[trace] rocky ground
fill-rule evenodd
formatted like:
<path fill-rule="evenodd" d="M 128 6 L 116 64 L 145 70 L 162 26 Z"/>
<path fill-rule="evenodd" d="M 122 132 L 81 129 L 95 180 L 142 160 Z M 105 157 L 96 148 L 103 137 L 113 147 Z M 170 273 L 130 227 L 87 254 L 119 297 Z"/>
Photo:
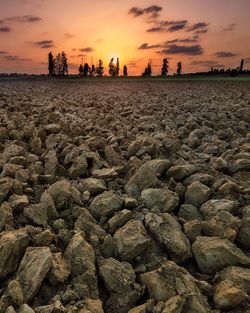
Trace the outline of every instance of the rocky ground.
<path fill-rule="evenodd" d="M 248 83 L 224 82 L 97 81 L 90 82 L 77 81 L 37 82 L 0 82 L 0 313 L 19 313 L 189 313 L 250 312 L 250 87 Z"/>

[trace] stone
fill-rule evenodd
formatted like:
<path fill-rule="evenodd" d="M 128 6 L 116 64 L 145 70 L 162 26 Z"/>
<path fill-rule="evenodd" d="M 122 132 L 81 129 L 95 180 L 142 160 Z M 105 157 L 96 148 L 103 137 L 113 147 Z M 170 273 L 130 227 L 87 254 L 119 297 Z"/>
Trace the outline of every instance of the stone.
<path fill-rule="evenodd" d="M 32 204 L 24 208 L 23 215 L 32 223 L 39 226 L 46 226 L 48 221 L 47 210 L 45 206 L 40 203 L 36 204 Z"/>
<path fill-rule="evenodd" d="M 12 208 L 13 214 L 16 214 L 22 212 L 22 211 L 29 203 L 28 197 L 25 195 L 18 195 L 14 194 L 9 197 L 9 203 Z"/>
<path fill-rule="evenodd" d="M 84 308 L 82 312 L 82 310 L 78 313 L 104 313 L 103 308 L 103 306 L 101 300 L 97 299 L 96 300 L 92 299 L 86 299 L 84 302 Z"/>
<path fill-rule="evenodd" d="M 191 175 L 195 172 L 195 168 L 193 165 L 187 164 L 185 165 L 177 165 L 173 166 L 168 169 L 167 174 L 169 177 L 173 177 L 176 180 L 180 181 L 187 177 Z"/>
<path fill-rule="evenodd" d="M 118 177 L 118 173 L 114 170 L 116 169 L 110 168 L 106 168 L 102 169 L 95 170 L 92 172 L 92 176 L 97 179 L 114 179 Z"/>
<path fill-rule="evenodd" d="M 92 246 L 82 237 L 80 233 L 76 233 L 72 238 L 69 243 L 63 255 L 65 259 L 70 266 L 71 270 L 70 271 L 70 275 L 74 283 L 83 283 L 87 284 L 91 297 L 97 297 L 98 295 L 97 283 L 95 263 L 95 252 Z"/>
<path fill-rule="evenodd" d="M 83 231 L 84 233 L 87 237 L 91 237 L 93 235 L 97 237 L 100 241 L 103 241 L 106 236 L 107 235 L 105 230 L 100 226 L 88 210 L 84 208 L 81 208 L 81 211 L 77 215 L 77 219 L 75 223 L 74 229 L 78 231 Z"/>
<path fill-rule="evenodd" d="M 52 133 L 56 133 L 60 132 L 61 127 L 60 126 L 59 124 L 53 123 L 54 124 L 49 124 L 45 126 L 45 130 L 50 134 Z"/>
<path fill-rule="evenodd" d="M 103 242 L 101 246 L 101 252 L 104 257 L 107 258 L 114 256 L 117 256 L 117 249 L 115 240 L 110 234 L 105 237 Z"/>
<path fill-rule="evenodd" d="M 182 227 L 170 214 L 166 213 L 148 213 L 145 218 L 145 225 L 148 230 L 169 255 L 171 259 L 175 261 L 176 263 L 180 263 L 191 257 L 191 249 L 190 242 L 182 231 Z"/>
<path fill-rule="evenodd" d="M 144 189 L 141 193 L 141 200 L 149 210 L 155 207 L 156 208 L 161 212 L 170 212 L 172 211 L 178 206 L 179 202 L 179 195 L 171 191 L 167 188 L 161 189 L 154 189 L 150 188 L 152 189 Z"/>
<path fill-rule="evenodd" d="M 184 232 L 188 239 L 192 242 L 194 242 L 195 241 L 197 237 L 202 236 L 203 226 L 203 222 L 199 220 L 192 220 L 190 221 L 185 223 L 183 229 L 184 227 Z"/>
<path fill-rule="evenodd" d="M 250 206 L 247 206 L 243 208 L 242 215 L 242 219 L 241 221 L 242 223 L 238 233 L 237 240 L 244 249 L 249 249 L 250 247 Z"/>
<path fill-rule="evenodd" d="M 159 308 L 161 312 L 175 313 L 179 313 L 183 312 L 183 309 L 186 303 L 185 298 L 182 297 L 178 295 L 171 298 L 163 304 L 162 301 L 161 303 L 160 301 L 156 307 L 156 311 L 157 310 L 159 306 Z"/>
<path fill-rule="evenodd" d="M 2 232 L 0 235 L 0 278 L 2 279 L 6 277 L 7 275 L 16 271 L 22 258 L 29 243 L 29 237 L 27 231 L 23 229 L 16 230 L 7 232 Z"/>
<path fill-rule="evenodd" d="M 184 229 L 185 233 L 192 243 L 196 240 L 196 237 L 203 235 L 213 237 L 219 237 L 222 239 L 227 239 L 233 242 L 237 235 L 238 230 L 240 226 L 241 222 L 239 218 L 235 217 L 226 211 L 220 211 L 216 216 L 209 220 L 205 221 L 193 220 L 184 224 Z"/>
<path fill-rule="evenodd" d="M 59 166 L 59 164 L 56 151 L 53 149 L 49 151 L 48 152 L 44 157 L 45 165 L 45 175 L 49 175 L 56 176 L 57 174 L 57 170 Z"/>
<path fill-rule="evenodd" d="M 236 211 L 238 204 L 237 206 L 237 201 L 230 200 L 226 199 L 222 199 L 218 200 L 216 199 L 213 199 L 209 200 L 202 205 L 199 210 L 205 220 L 208 220 L 212 218 L 217 215 L 218 212 L 222 211 L 226 211 L 232 214 L 234 214 Z"/>
<path fill-rule="evenodd" d="M 126 209 L 123 210 L 119 212 L 116 212 L 113 217 L 109 219 L 107 223 L 109 227 L 109 233 L 113 234 L 117 229 L 121 227 L 132 218 L 133 215 L 132 212 Z"/>
<path fill-rule="evenodd" d="M 230 214 L 229 212 L 225 211 L 220 211 L 216 216 L 211 219 L 207 221 L 204 221 L 202 225 L 202 233 L 207 236 L 210 236 L 219 237 L 223 239 L 227 239 L 233 242 L 235 241 L 238 231 L 239 228 L 241 224 L 241 220 L 238 218 Z"/>
<path fill-rule="evenodd" d="M 177 265 L 171 261 L 166 261 L 161 267 L 156 270 L 142 274 L 139 277 L 140 281 L 145 285 L 147 290 L 149 294 L 149 298 L 154 300 L 158 302 L 166 302 L 174 297 L 179 296 L 183 299 L 183 297 L 191 294 L 194 295 L 193 301 L 195 300 L 200 308 L 200 311 L 192 311 L 195 312 L 201 312 L 203 313 L 210 312 L 210 309 L 205 297 L 202 294 L 197 286 L 195 278 L 189 274 L 187 270 Z"/>
<path fill-rule="evenodd" d="M 36 235 L 32 238 L 32 242 L 34 246 L 49 246 L 54 239 L 54 234 L 48 229 L 46 229 L 46 230 Z"/>
<path fill-rule="evenodd" d="M 241 191 L 239 186 L 235 183 L 233 181 L 229 181 L 225 183 L 217 190 L 221 193 L 227 198 L 232 199 L 238 199 L 239 197 L 240 191 Z"/>
<path fill-rule="evenodd" d="M 214 278 L 215 286 L 214 300 L 218 308 L 224 309 L 228 309 L 239 305 L 243 302 L 248 300 L 248 296 L 250 292 L 250 268 L 245 268 L 233 266 L 230 266 L 217 273 Z"/>
<path fill-rule="evenodd" d="M 227 161 L 220 157 L 221 158 L 216 158 L 213 165 L 214 167 L 217 171 L 226 172 L 228 171 L 228 166 L 229 168 Z"/>
<path fill-rule="evenodd" d="M 82 177 L 86 176 L 87 172 L 88 165 L 87 162 L 86 158 L 84 155 L 80 155 L 74 159 L 73 163 L 70 168 L 69 167 L 68 173 L 70 177 L 71 178 L 75 179 L 79 177 Z"/>
<path fill-rule="evenodd" d="M 105 158 L 109 163 L 110 164 L 114 166 L 123 165 L 125 163 L 125 159 L 122 157 L 120 153 L 115 150 L 112 146 L 106 146 L 105 151 L 104 149 Z"/>
<path fill-rule="evenodd" d="M 171 162 L 167 159 L 155 159 L 148 161 L 145 163 L 147 166 L 147 167 L 151 168 L 156 171 L 157 175 L 162 176 L 171 165 Z"/>
<path fill-rule="evenodd" d="M 22 260 L 19 266 L 17 277 L 17 281 L 19 282 L 22 289 L 23 290 L 24 302 L 29 302 L 35 297 L 41 286 L 45 277 L 50 269 L 52 265 L 53 260 L 51 250 L 47 247 L 28 247 Z"/>
<path fill-rule="evenodd" d="M 237 264 L 246 265 L 250 266 L 250 259 L 235 245 L 227 239 L 222 239 L 218 237 L 207 237 L 197 237 L 196 241 L 193 243 L 192 248 L 195 259 L 201 272 L 207 274 L 213 274 L 221 270 L 227 266 L 232 265 L 239 265 Z"/>
<path fill-rule="evenodd" d="M 107 145 L 106 140 L 104 137 L 98 136 L 93 136 L 95 137 L 88 138 L 85 142 L 91 150 L 104 150 L 106 146 Z"/>
<path fill-rule="evenodd" d="M 40 138 L 38 137 L 37 137 L 33 139 L 30 144 L 31 150 L 34 154 L 39 155 L 42 153 L 42 142 Z"/>
<path fill-rule="evenodd" d="M 10 298 L 12 303 L 19 307 L 19 306 L 23 304 L 23 292 L 19 283 L 17 280 L 13 280 L 8 284 L 7 293 L 7 294 Z"/>
<path fill-rule="evenodd" d="M 89 208 L 91 213 L 95 216 L 99 218 L 103 216 L 111 216 L 116 212 L 120 210 L 123 204 L 124 200 L 119 196 L 114 193 L 109 191 L 106 191 L 101 194 L 95 197 L 93 201 L 91 203 Z"/>
<path fill-rule="evenodd" d="M 191 221 L 197 219 L 197 220 L 201 220 L 202 219 L 202 215 L 201 214 L 197 208 L 189 204 L 182 204 L 178 213 L 178 217 L 186 221 Z"/>
<path fill-rule="evenodd" d="M 0 232 L 4 231 L 6 227 L 11 226 L 9 227 L 14 227 L 14 221 L 12 213 L 12 209 L 8 202 L 3 202 L 0 206 Z"/>
<path fill-rule="evenodd" d="M 19 309 L 18 313 L 35 313 L 35 311 L 27 304 L 23 304 Z"/>
<path fill-rule="evenodd" d="M 52 266 L 47 275 L 47 277 L 51 285 L 56 285 L 62 283 L 64 283 L 70 274 L 70 267 L 63 257 L 61 252 L 57 252 L 59 253 L 54 253 L 53 256 Z"/>
<path fill-rule="evenodd" d="M 152 163 L 149 163 L 150 161 L 142 165 L 129 180 L 125 187 L 125 190 L 128 195 L 133 197 L 137 199 L 139 198 L 142 190 L 155 187 L 158 182 L 157 174 L 157 170 L 152 165 Z"/>
<path fill-rule="evenodd" d="M 144 313 L 153 312 L 154 305 L 154 301 L 152 300 L 148 300 L 147 302 L 143 304 L 133 308 L 128 311 L 128 313 Z"/>
<path fill-rule="evenodd" d="M 116 241 L 117 246 L 117 250 L 120 258 L 124 261 L 130 261 L 143 252 L 150 244 L 150 240 L 144 227 L 141 221 L 135 220 L 131 220 L 126 223 L 123 227 L 117 230 L 113 236 Z"/>
<path fill-rule="evenodd" d="M 84 190 L 86 190 L 90 192 L 90 195 L 95 195 L 105 192 L 107 188 L 106 189 L 106 184 L 104 180 L 103 179 L 89 178 L 85 178 L 87 179 L 83 179 L 81 183 Z"/>
<path fill-rule="evenodd" d="M 71 186 L 69 182 L 64 180 L 60 181 L 59 181 L 50 186 L 50 187 L 48 190 L 48 192 L 51 196 L 54 201 L 56 208 L 59 211 L 66 208 L 71 197 L 71 192 L 70 188 Z"/>
<path fill-rule="evenodd" d="M 245 291 L 240 288 L 236 286 L 229 280 L 224 280 L 224 281 L 217 285 L 215 289 L 215 292 L 213 300 L 216 305 L 217 308 L 225 310 L 226 309 L 235 308 L 239 307 L 240 304 L 249 300 L 249 297 Z"/>
<path fill-rule="evenodd" d="M 9 306 L 5 312 L 6 313 L 16 313 L 16 312 L 13 306 Z"/>
<path fill-rule="evenodd" d="M 41 195 L 40 203 L 44 210 L 47 210 L 47 214 L 49 221 L 54 220 L 59 217 L 59 214 L 56 209 L 54 201 L 50 194 L 46 191 Z"/>
<path fill-rule="evenodd" d="M 187 186 L 193 183 L 198 181 L 203 184 L 207 186 L 210 186 L 214 181 L 214 177 L 212 175 L 204 173 L 195 173 L 183 180 L 182 183 L 186 186 Z"/>
<path fill-rule="evenodd" d="M 208 201 L 208 200 L 210 196 L 210 188 L 203 184 L 198 181 L 197 181 L 195 182 L 194 182 L 187 187 L 185 195 L 185 202 L 188 204 L 190 204 L 198 208 L 205 202 Z"/>
<path fill-rule="evenodd" d="M 139 157 L 146 153 L 147 153 L 152 156 L 156 156 L 159 149 L 161 145 L 161 143 L 159 140 L 148 135 L 140 135 L 142 136 L 138 136 L 135 141 L 132 142 L 129 146 L 126 154 L 127 158 L 130 158 L 131 156 L 135 156 Z"/>
<path fill-rule="evenodd" d="M 107 289 L 110 293 L 114 293 L 123 294 L 127 292 L 132 290 L 133 286 L 135 283 L 135 274 L 133 269 L 130 263 L 124 262 L 120 262 L 115 259 L 111 258 L 109 258 L 101 261 L 99 268 L 100 275 L 105 284 L 105 285 Z"/>
<path fill-rule="evenodd" d="M 233 164 L 233 168 L 235 172 L 244 171 L 250 171 L 250 159 L 237 159 Z"/>
<path fill-rule="evenodd" d="M 126 196 L 124 200 L 124 207 L 128 209 L 132 209 L 136 207 L 138 204 L 137 200 L 135 198 Z"/>
<path fill-rule="evenodd" d="M 7 198 L 11 189 L 12 189 L 13 183 L 11 179 L 7 177 L 3 178 L 1 178 L 0 181 L 0 204 L 2 204 L 6 199 L 7 201 Z"/>

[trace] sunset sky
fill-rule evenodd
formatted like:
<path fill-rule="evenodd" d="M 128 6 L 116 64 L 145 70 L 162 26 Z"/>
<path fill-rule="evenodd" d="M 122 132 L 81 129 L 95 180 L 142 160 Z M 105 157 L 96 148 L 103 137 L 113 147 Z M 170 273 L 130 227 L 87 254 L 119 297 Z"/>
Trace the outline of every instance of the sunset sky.
<path fill-rule="evenodd" d="M 245 58 L 245 66 L 250 68 L 250 0 L 140 0 L 134 1 L 127 0 L 0 0 L 0 72 L 47 73 L 47 55 L 51 50 L 54 55 L 63 50 L 68 54 L 70 73 L 76 73 L 79 65 L 82 61 L 96 64 L 99 58 L 103 59 L 106 73 L 110 57 L 119 57 L 121 65 L 127 64 L 129 75 L 140 75 L 151 58 L 154 75 L 160 73 L 162 59 L 166 56 L 169 60 L 171 73 L 176 72 L 176 63 L 182 60 L 184 72 L 190 72 L 206 70 L 212 67 L 234 67 L 239 66 L 241 58 Z"/>

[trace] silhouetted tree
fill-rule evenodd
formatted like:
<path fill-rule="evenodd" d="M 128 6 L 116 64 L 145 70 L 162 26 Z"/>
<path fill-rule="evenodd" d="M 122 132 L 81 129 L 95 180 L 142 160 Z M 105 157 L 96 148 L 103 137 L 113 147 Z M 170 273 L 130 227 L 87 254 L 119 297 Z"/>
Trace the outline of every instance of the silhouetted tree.
<path fill-rule="evenodd" d="M 82 64 L 80 64 L 79 68 L 78 72 L 79 70 L 79 75 L 82 76 L 83 76 L 84 69 Z"/>
<path fill-rule="evenodd" d="M 49 74 L 50 76 L 54 76 L 55 74 L 55 64 L 53 54 L 50 52 L 48 56 L 48 68 Z"/>
<path fill-rule="evenodd" d="M 145 70 L 142 74 L 142 76 L 151 76 L 152 72 L 151 64 L 149 62 L 147 68 L 145 68 Z"/>
<path fill-rule="evenodd" d="M 177 75 L 182 75 L 182 62 L 178 62 L 177 65 Z"/>
<path fill-rule="evenodd" d="M 66 76 L 64 75 L 68 74 L 68 66 L 67 57 L 65 52 L 62 52 L 57 55 L 54 61 L 54 67 L 55 75 L 61 77 Z"/>
<path fill-rule="evenodd" d="M 115 76 L 119 77 L 117 76 L 119 76 L 120 66 L 119 62 L 119 58 L 118 57 L 116 63 Z"/>
<path fill-rule="evenodd" d="M 103 76 L 104 72 L 103 61 L 100 59 L 98 63 L 98 66 L 97 66 L 95 71 L 96 75 L 96 76 L 101 77 Z"/>
<path fill-rule="evenodd" d="M 62 62 L 61 53 L 57 54 L 57 55 L 54 61 L 54 65 L 55 75 L 58 76 L 62 76 Z"/>
<path fill-rule="evenodd" d="M 68 62 L 67 57 L 65 52 L 62 52 L 61 56 L 61 60 L 62 66 L 61 64 L 62 68 L 62 76 L 66 76 L 64 75 L 68 74 Z"/>
<path fill-rule="evenodd" d="M 95 72 L 95 67 L 92 63 L 91 71 L 90 75 L 93 76 L 94 76 Z"/>
<path fill-rule="evenodd" d="M 127 77 L 128 75 L 128 70 L 126 65 L 124 65 L 123 69 L 123 73 L 124 77 Z"/>
<path fill-rule="evenodd" d="M 240 70 L 239 68 L 240 72 L 243 72 L 244 64 L 244 59 L 242 59 L 240 65 Z"/>
<path fill-rule="evenodd" d="M 167 58 L 165 58 L 164 57 L 163 62 L 161 73 L 161 76 L 165 76 L 164 77 L 168 75 L 168 71 L 169 67 Z"/>
<path fill-rule="evenodd" d="M 89 63 L 85 63 L 83 69 L 83 76 L 86 76 L 84 77 L 88 76 L 88 75 L 90 68 L 88 64 Z"/>
<path fill-rule="evenodd" d="M 112 58 L 109 63 L 109 72 L 110 76 L 115 77 L 116 75 L 116 67 L 114 63 L 114 58 Z"/>

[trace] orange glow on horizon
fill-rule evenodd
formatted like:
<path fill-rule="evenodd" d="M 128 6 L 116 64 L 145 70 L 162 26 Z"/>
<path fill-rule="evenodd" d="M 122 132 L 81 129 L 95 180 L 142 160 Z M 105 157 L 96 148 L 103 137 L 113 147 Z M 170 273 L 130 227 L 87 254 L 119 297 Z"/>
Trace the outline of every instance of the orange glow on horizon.
<path fill-rule="evenodd" d="M 128 66 L 128 75 L 140 75 L 151 58 L 153 74 L 156 75 L 160 73 L 163 57 L 169 58 L 170 73 L 176 72 L 177 62 L 182 61 L 184 72 L 201 71 L 207 70 L 211 67 L 234 67 L 239 66 L 241 58 L 245 58 L 245 66 L 250 68 L 250 50 L 249 21 L 250 1 L 242 0 L 223 0 L 219 1 L 193 0 L 158 0 L 155 4 L 148 0 L 142 0 L 137 3 L 131 0 L 113 2 L 112 0 L 93 0 L 91 2 L 76 0 L 72 3 L 67 0 L 42 1 L 38 0 L 27 1 L 19 0 L 6 1 L 0 0 L 1 4 L 0 21 L 0 72 L 8 72 L 47 73 L 47 66 L 48 52 L 52 52 L 54 56 L 64 50 L 68 56 L 70 73 L 77 73 L 79 65 L 83 62 L 96 65 L 99 59 L 103 60 L 106 74 L 108 74 L 108 66 L 110 59 L 119 57 L 121 74 L 124 64 Z M 141 13 L 146 8 L 154 5 L 160 9 L 155 15 Z M 137 7 L 139 15 L 127 14 L 132 7 Z M 219 17 L 223 15 L 223 20 Z"/>

